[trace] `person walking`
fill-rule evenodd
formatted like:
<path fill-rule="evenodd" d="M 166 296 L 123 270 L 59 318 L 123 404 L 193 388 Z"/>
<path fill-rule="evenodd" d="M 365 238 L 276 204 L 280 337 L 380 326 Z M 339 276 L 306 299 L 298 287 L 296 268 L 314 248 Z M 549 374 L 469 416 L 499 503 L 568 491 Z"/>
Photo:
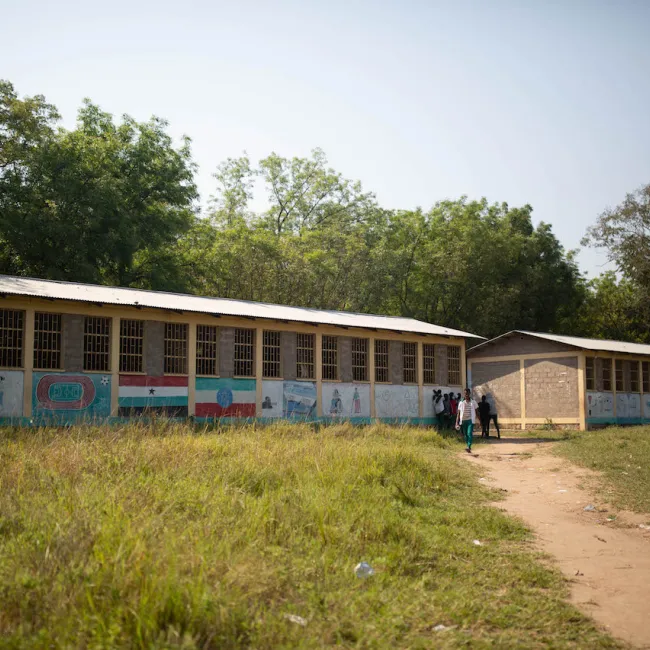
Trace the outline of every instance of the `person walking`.
<path fill-rule="evenodd" d="M 478 409 L 479 413 L 482 430 L 481 436 L 489 438 L 490 410 L 490 405 L 485 395 L 482 395 L 481 401 L 478 405 Z"/>
<path fill-rule="evenodd" d="M 488 422 L 487 432 L 489 437 L 490 421 L 493 421 L 497 432 L 497 436 L 500 440 L 500 428 L 498 422 L 498 417 L 497 410 L 494 398 L 490 393 L 487 400 L 490 406 L 490 410 Z"/>
<path fill-rule="evenodd" d="M 461 430 L 465 438 L 467 446 L 466 452 L 471 454 L 471 448 L 473 440 L 473 431 L 474 425 L 479 416 L 478 407 L 477 403 L 472 399 L 470 390 L 468 387 L 465 391 L 465 398 L 459 403 L 456 424 L 456 428 Z"/>

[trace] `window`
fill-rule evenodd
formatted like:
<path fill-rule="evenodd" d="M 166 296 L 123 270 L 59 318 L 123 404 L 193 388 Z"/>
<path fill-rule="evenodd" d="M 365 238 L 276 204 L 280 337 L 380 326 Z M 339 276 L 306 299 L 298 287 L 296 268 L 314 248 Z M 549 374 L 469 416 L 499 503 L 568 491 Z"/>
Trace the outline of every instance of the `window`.
<path fill-rule="evenodd" d="M 241 377 L 251 377 L 255 376 L 254 362 L 255 356 L 255 330 L 236 328 L 235 333 L 234 360 L 234 375 Z"/>
<path fill-rule="evenodd" d="M 217 364 L 218 356 L 218 331 L 216 326 L 197 325 L 196 350 L 196 372 L 197 376 L 214 376 L 218 375 L 218 368 Z"/>
<path fill-rule="evenodd" d="M 322 336 L 322 378 L 325 380 L 338 380 L 338 338 L 334 336 Z"/>
<path fill-rule="evenodd" d="M 435 384 L 435 346 L 432 344 L 423 344 L 423 380 L 425 384 Z"/>
<path fill-rule="evenodd" d="M 615 379 L 616 391 L 624 392 L 625 388 L 624 387 L 624 382 L 623 361 L 616 359 L 615 362 Z"/>
<path fill-rule="evenodd" d="M 587 357 L 586 360 L 585 372 L 586 382 L 586 390 L 595 390 L 595 361 L 593 357 Z"/>
<path fill-rule="evenodd" d="M 0 311 L 0 367 L 12 368 L 18 368 L 23 366 L 23 345 L 24 323 L 24 312 L 16 310 L 8 310 L 4 309 Z"/>
<path fill-rule="evenodd" d="M 642 362 L 642 393 L 650 393 L 650 362 Z"/>
<path fill-rule="evenodd" d="M 448 385 L 453 386 L 460 386 L 462 382 L 461 375 L 461 350 L 460 346 L 448 346 L 447 350 L 448 366 Z"/>
<path fill-rule="evenodd" d="M 639 361 L 630 361 L 630 369 L 629 382 L 630 386 L 629 388 L 630 392 L 640 392 Z"/>
<path fill-rule="evenodd" d="M 111 319 L 103 317 L 85 317 L 84 326 L 84 358 L 83 367 L 85 371 L 93 371 L 108 372 L 110 369 L 110 343 Z"/>
<path fill-rule="evenodd" d="M 352 338 L 352 365 L 353 381 L 358 382 L 363 382 L 368 381 L 368 339 L 362 338 Z"/>
<path fill-rule="evenodd" d="M 61 359 L 62 331 L 62 318 L 61 314 L 40 313 L 35 313 L 34 328 L 34 350 L 33 367 L 36 369 L 58 369 L 62 368 Z"/>
<path fill-rule="evenodd" d="M 612 391 L 612 359 L 607 358 L 602 360 L 602 381 L 603 391 Z"/>
<path fill-rule="evenodd" d="M 385 340 L 375 340 L 375 382 L 386 383 L 389 381 L 389 342 Z"/>
<path fill-rule="evenodd" d="M 166 323 L 165 326 L 164 349 L 164 374 L 187 374 L 188 328 L 188 324 Z"/>
<path fill-rule="evenodd" d="M 268 378 L 279 378 L 282 376 L 281 369 L 281 336 L 280 332 L 274 331 L 263 331 L 263 377 Z"/>
<path fill-rule="evenodd" d="M 314 359 L 315 339 L 315 334 L 299 334 L 297 336 L 297 378 L 302 379 L 315 379 Z"/>
<path fill-rule="evenodd" d="M 129 373 L 143 373 L 143 367 L 144 320 L 120 320 L 120 372 Z"/>
<path fill-rule="evenodd" d="M 417 383 L 417 343 L 403 342 L 403 379 L 404 383 Z"/>

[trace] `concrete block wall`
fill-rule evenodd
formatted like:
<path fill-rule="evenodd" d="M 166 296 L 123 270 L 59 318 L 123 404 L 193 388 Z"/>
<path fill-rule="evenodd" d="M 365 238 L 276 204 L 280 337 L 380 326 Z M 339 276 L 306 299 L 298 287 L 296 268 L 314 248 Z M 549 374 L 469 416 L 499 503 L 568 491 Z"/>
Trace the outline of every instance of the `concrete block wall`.
<path fill-rule="evenodd" d="M 435 372 L 436 384 L 443 386 L 448 386 L 448 346 L 440 344 L 441 345 L 436 344 L 434 349 L 435 355 Z"/>
<path fill-rule="evenodd" d="M 144 370 L 147 375 L 152 376 L 162 376 L 164 373 L 164 345 L 165 323 L 160 321 L 150 321 L 148 320 L 144 322 Z"/>
<path fill-rule="evenodd" d="M 396 385 L 403 385 L 403 346 L 401 341 L 391 341 L 389 343 L 389 382 Z"/>
<path fill-rule="evenodd" d="M 551 341 L 516 334 L 512 335 L 493 342 L 471 353 L 471 357 L 475 359 L 486 357 L 513 356 L 527 354 L 538 354 L 552 352 L 572 351 L 575 349 L 570 346 Z"/>
<path fill-rule="evenodd" d="M 83 371 L 83 350 L 84 324 L 85 320 L 83 315 L 69 314 L 62 314 L 62 359 L 61 361 L 63 369 L 68 372 L 79 372 Z"/>
<path fill-rule="evenodd" d="M 352 365 L 352 341 L 350 337 L 338 337 L 338 347 L 339 369 L 339 379 L 343 382 L 352 382 L 353 378 Z"/>
<path fill-rule="evenodd" d="M 297 375 L 297 334 L 294 332 L 281 332 L 281 344 L 282 348 L 281 353 L 282 357 L 282 372 L 284 380 L 295 380 Z"/>
<path fill-rule="evenodd" d="M 472 381 L 475 394 L 475 398 L 485 395 L 491 395 L 499 417 L 504 418 L 521 418 L 521 391 L 520 364 L 519 359 L 509 361 L 487 362 L 476 362 L 472 364 Z"/>
<path fill-rule="evenodd" d="M 219 376 L 226 378 L 232 378 L 234 374 L 234 328 L 230 327 L 222 327 L 219 331 Z"/>
<path fill-rule="evenodd" d="M 525 394 L 526 418 L 548 418 L 579 417 L 578 364 L 577 356 L 565 358 L 539 359 L 528 359 L 524 361 L 525 377 Z"/>

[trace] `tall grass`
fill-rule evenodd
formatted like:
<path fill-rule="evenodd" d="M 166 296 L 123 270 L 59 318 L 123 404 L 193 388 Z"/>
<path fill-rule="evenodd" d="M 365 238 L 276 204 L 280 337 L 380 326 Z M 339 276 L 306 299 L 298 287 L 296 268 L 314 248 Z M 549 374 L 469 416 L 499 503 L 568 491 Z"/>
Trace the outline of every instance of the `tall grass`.
<path fill-rule="evenodd" d="M 479 486 L 471 468 L 455 459 L 456 444 L 430 432 L 409 428 L 332 426 L 315 433 L 309 426 L 285 425 L 199 433 L 183 425 L 162 425 L 29 431 L 6 430 L 0 436 L 0 648 L 162 648 L 391 647 L 617 647 L 565 601 L 565 586 L 559 573 L 544 567 L 528 548 L 526 529 L 485 502 L 495 496 Z M 356 579 L 353 567 L 365 559 L 377 572 L 367 580 Z M 286 619 L 292 613 L 308 621 L 304 626 Z M 437 624 L 456 626 L 444 632 L 432 631 Z"/>

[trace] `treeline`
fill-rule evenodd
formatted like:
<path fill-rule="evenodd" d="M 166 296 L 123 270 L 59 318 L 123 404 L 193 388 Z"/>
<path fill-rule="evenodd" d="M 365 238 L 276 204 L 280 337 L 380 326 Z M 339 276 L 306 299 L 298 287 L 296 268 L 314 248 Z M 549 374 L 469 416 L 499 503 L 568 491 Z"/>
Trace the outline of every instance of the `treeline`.
<path fill-rule="evenodd" d="M 645 241 L 645 256 L 635 253 L 635 266 L 627 262 L 630 247 L 624 247 L 625 223 L 612 233 L 619 212 L 604 213 L 588 235 L 589 243 L 608 246 L 623 275 L 619 278 L 610 272 L 589 283 L 578 269 L 573 252 L 565 250 L 546 223 L 533 227 L 530 207 L 461 199 L 436 203 L 430 210 L 387 210 L 379 205 L 374 195 L 328 167 L 323 151 L 315 150 L 310 158 L 283 158 L 274 153 L 255 164 L 246 156 L 224 161 L 215 172 L 215 194 L 204 207 L 199 202 L 189 138 L 176 147 L 167 132 L 167 122 L 156 118 L 140 123 L 125 115 L 119 122 L 86 100 L 73 130 L 58 128 L 58 111 L 41 96 L 20 98 L 10 83 L 0 81 L 0 269 L 2 273 L 183 292 L 311 307 L 409 316 L 490 336 L 515 328 L 609 338 L 647 340 L 650 236 Z M 643 205 L 648 216 L 649 189 L 636 193 L 638 228 L 643 226 Z M 269 208 L 262 212 L 252 211 L 253 192 L 264 190 Z"/>

